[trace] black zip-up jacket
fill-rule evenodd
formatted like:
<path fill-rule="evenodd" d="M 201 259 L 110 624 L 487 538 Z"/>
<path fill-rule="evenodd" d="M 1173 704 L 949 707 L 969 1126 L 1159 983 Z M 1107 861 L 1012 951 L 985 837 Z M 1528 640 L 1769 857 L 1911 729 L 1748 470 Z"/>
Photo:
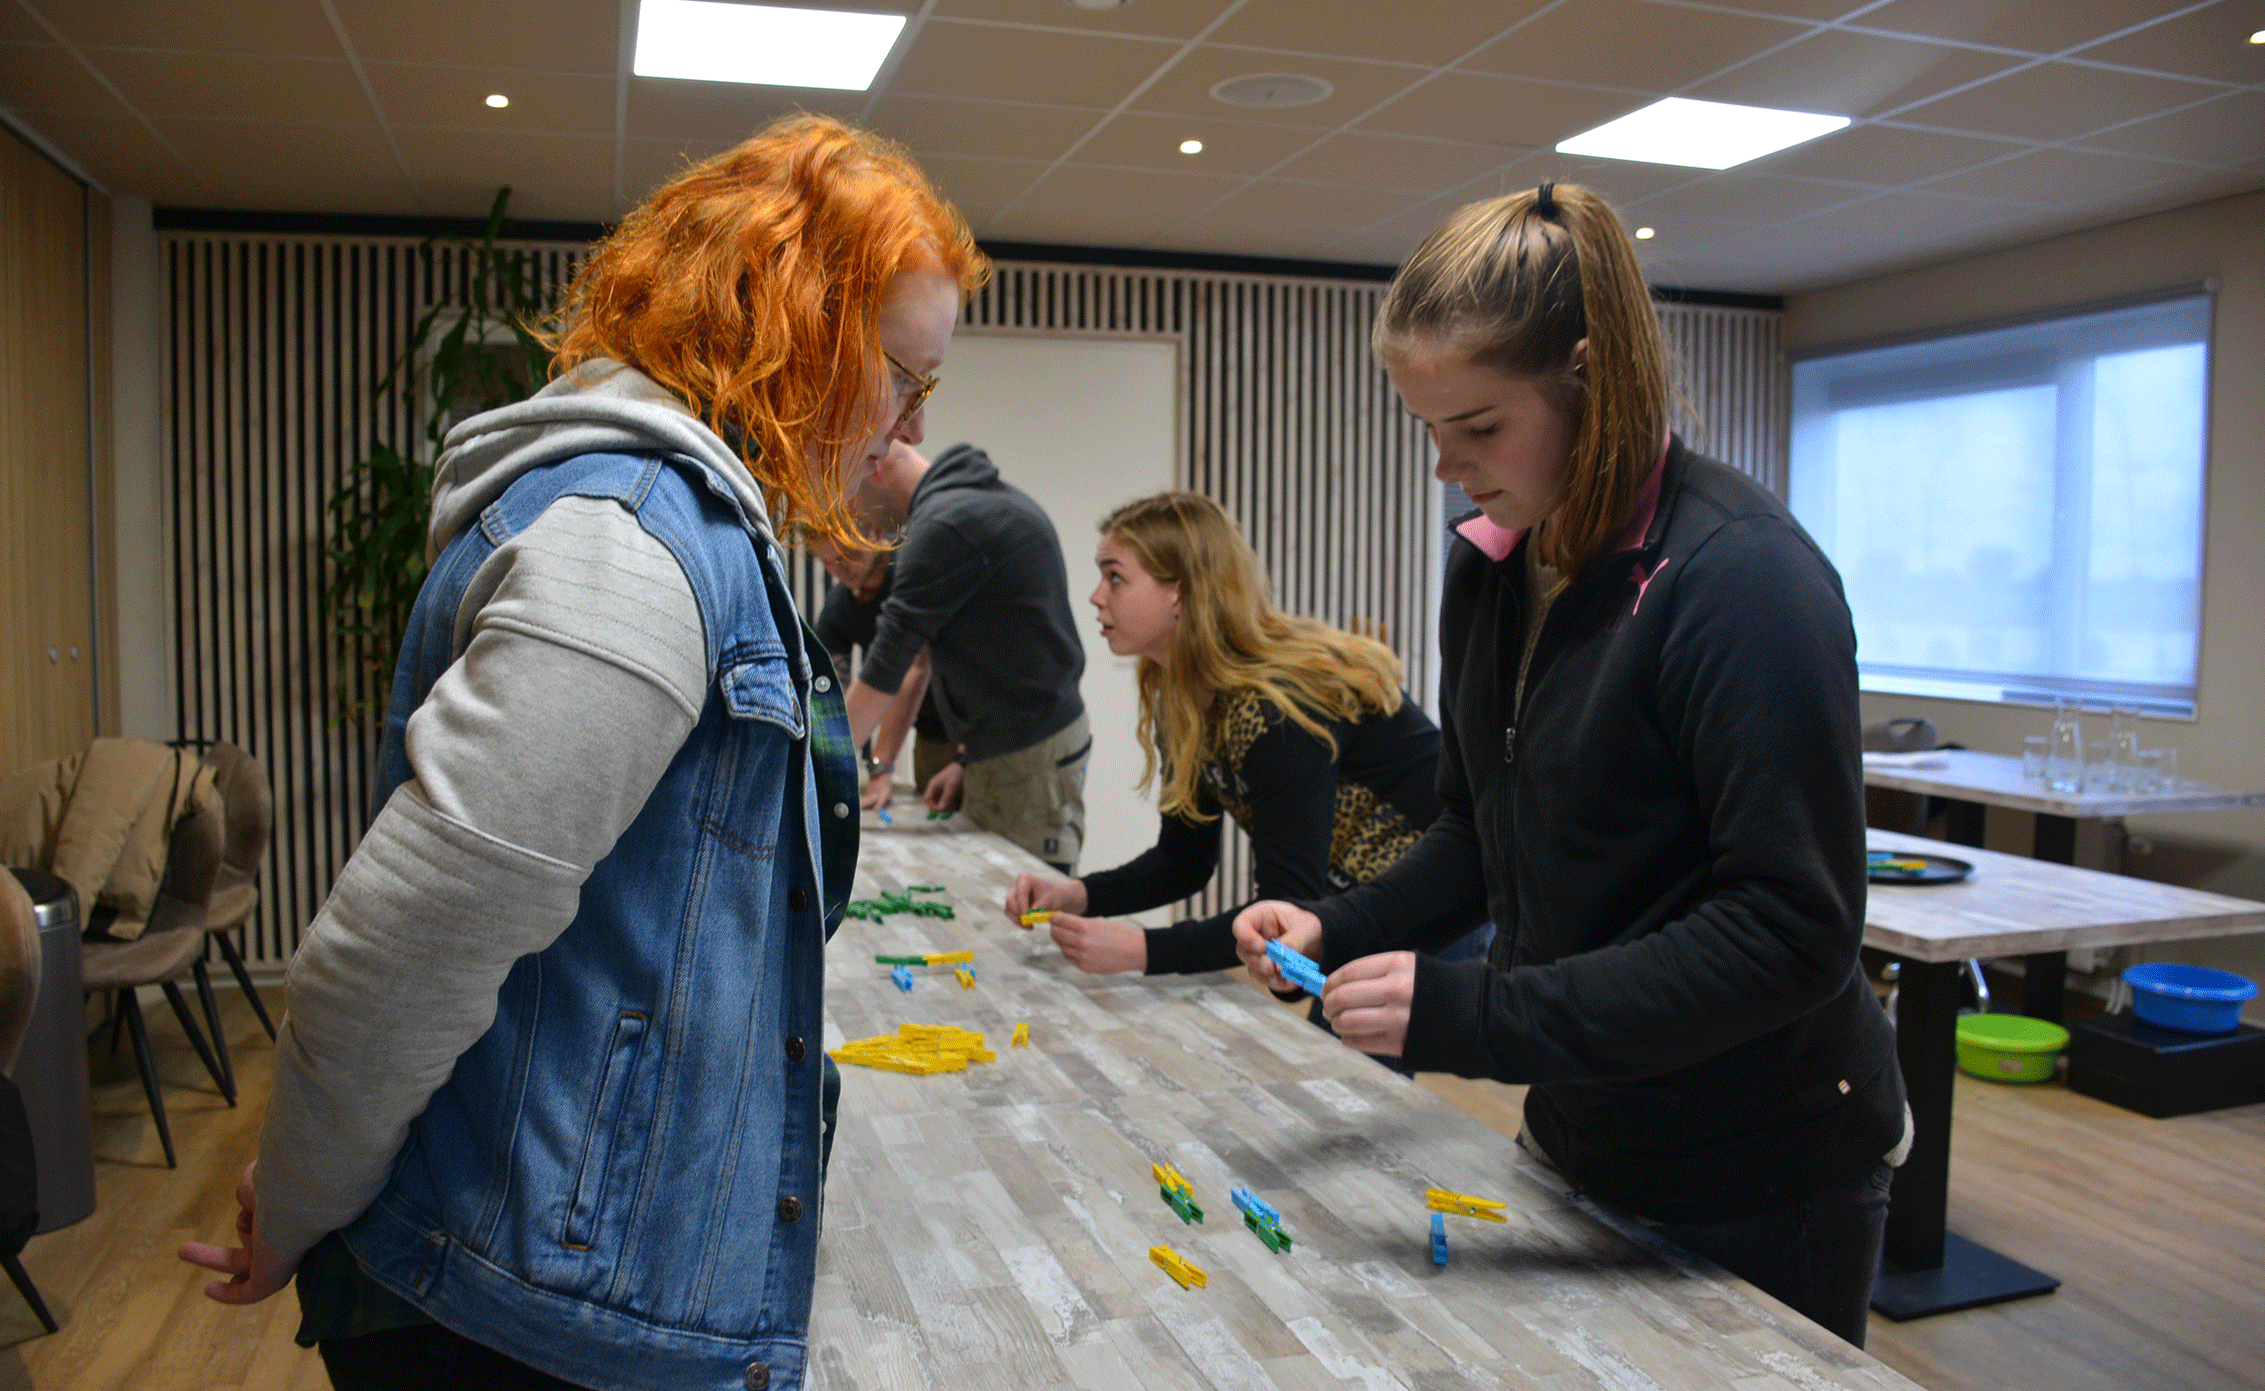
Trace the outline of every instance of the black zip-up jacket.
<path fill-rule="evenodd" d="M 1519 709 L 1511 708 L 1525 642 L 1525 538 L 1498 561 L 1460 537 L 1447 562 L 1442 612 L 1442 812 L 1423 839 L 1379 879 L 1312 906 L 1324 921 L 1324 969 L 1384 950 L 1444 946 L 1482 896 L 1499 931 L 1488 961 L 1448 965 L 1420 956 L 1404 1060 L 1410 1067 L 1533 1084 L 1525 1105 L 1529 1133 L 1577 1186 L 1656 1221 L 1729 1221 L 1854 1178 L 1900 1139 L 1904 1096 L 1890 1029 L 1857 964 L 1866 894 L 1855 636 L 1836 573 L 1782 504 L 1749 478 L 1674 441 L 1627 530 L 1546 612 Z"/>

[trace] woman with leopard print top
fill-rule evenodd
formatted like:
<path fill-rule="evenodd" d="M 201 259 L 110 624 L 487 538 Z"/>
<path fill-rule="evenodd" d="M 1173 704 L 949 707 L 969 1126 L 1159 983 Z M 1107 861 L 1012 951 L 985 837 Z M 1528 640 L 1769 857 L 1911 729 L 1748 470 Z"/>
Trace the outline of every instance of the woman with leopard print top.
<path fill-rule="evenodd" d="M 1160 784 L 1161 826 L 1156 846 L 1119 868 L 1064 881 L 1023 874 L 1008 897 L 1008 917 L 1048 909 L 1050 933 L 1072 963 L 1089 972 L 1189 973 L 1227 969 L 1237 964 L 1232 924 L 1241 904 L 1213 917 L 1147 930 L 1108 917 L 1169 904 L 1202 890 L 1217 870 L 1225 812 L 1244 829 L 1252 844 L 1257 899 L 1316 900 L 1373 878 L 1418 840 L 1441 808 L 1435 784 L 1440 738 L 1435 724 L 1399 689 L 1400 663 L 1382 644 L 1281 613 L 1270 600 L 1256 557 L 1229 516 L 1207 497 L 1175 491 L 1127 504 L 1102 522 L 1097 562 L 1103 578 L 1091 598 L 1112 653 L 1138 657 L 1145 788 Z"/>

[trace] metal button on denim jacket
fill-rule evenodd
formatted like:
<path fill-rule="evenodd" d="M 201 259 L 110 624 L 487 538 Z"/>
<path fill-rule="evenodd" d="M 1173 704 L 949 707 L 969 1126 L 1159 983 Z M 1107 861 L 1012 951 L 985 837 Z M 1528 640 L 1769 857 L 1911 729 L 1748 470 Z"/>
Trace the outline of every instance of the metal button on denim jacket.
<path fill-rule="evenodd" d="M 393 691 L 383 753 L 381 803 L 409 774 L 402 740 L 408 718 L 452 659 L 453 622 L 464 592 L 487 555 L 561 496 L 615 498 L 681 561 L 700 609 L 713 679 L 701 716 L 636 818 L 584 885 L 577 918 L 551 946 L 516 963 L 499 995 L 496 1019 L 416 1122 L 379 1199 L 343 1236 L 367 1274 L 449 1326 L 521 1360 L 581 1383 L 739 1388 L 757 1365 L 775 1388 L 800 1386 L 819 1221 L 795 1220 L 819 1202 L 823 1054 L 785 1043 L 822 1034 L 823 942 L 847 892 L 845 856 L 822 857 L 815 760 L 831 761 L 847 737 L 839 692 L 812 693 L 812 665 L 775 550 L 698 466 L 645 455 L 588 455 L 527 473 L 444 550 L 416 606 Z"/>

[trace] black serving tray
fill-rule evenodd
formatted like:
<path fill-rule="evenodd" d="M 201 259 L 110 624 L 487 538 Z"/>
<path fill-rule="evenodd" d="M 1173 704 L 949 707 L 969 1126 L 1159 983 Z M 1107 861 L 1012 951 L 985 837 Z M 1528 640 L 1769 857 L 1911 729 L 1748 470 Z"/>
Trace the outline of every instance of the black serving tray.
<path fill-rule="evenodd" d="M 1871 883 L 1903 885 L 1939 885 L 1964 881 L 1973 873 L 1973 866 L 1970 862 L 1946 856 L 1895 851 L 1868 851 L 1868 855 L 1886 854 L 1895 859 L 1922 862 L 1925 868 L 1917 871 L 1907 871 L 1883 869 L 1868 863 L 1868 877 Z"/>

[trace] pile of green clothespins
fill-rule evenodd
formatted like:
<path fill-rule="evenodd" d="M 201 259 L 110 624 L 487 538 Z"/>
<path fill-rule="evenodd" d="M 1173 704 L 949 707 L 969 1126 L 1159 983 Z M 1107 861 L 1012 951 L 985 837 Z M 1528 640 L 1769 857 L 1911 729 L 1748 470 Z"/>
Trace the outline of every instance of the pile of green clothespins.
<path fill-rule="evenodd" d="M 850 901 L 844 909 L 844 917 L 880 922 L 889 914 L 906 913 L 928 918 L 955 919 L 956 913 L 947 903 L 912 898 L 913 893 L 943 893 L 943 887 L 931 885 L 910 885 L 905 892 L 886 892 L 877 898 Z"/>

